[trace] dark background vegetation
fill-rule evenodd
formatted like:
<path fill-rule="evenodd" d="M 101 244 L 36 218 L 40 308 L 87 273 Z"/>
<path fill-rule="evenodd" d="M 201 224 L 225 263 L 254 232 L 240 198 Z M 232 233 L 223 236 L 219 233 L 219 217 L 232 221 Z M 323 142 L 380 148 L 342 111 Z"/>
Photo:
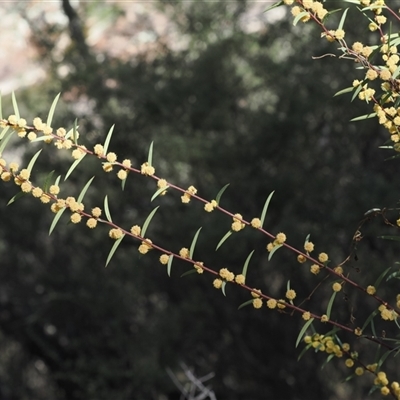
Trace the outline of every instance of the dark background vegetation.
<path fill-rule="evenodd" d="M 167 15 L 183 44 L 172 49 L 161 36 L 152 48 L 127 60 L 100 53 L 85 42 L 85 24 L 89 14 L 97 13 L 84 1 L 75 9 L 67 1 L 59 2 L 69 20 L 67 27 L 27 18 L 32 30 L 32 46 L 37 46 L 48 77 L 38 85 L 16 92 L 22 114 L 29 120 L 39 115 L 44 119 L 57 92 L 63 93 L 53 125 L 70 128 L 78 114 L 82 143 L 89 147 L 103 141 L 110 126 L 116 124 L 110 149 L 138 166 L 146 160 L 150 142 L 155 142 L 154 161 L 158 175 L 184 187 L 194 184 L 204 198 L 212 199 L 224 184 L 231 183 L 220 204 L 248 219 L 258 216 L 269 193 L 275 190 L 265 225 L 271 233 L 286 232 L 290 244 L 301 248 L 308 233 L 319 251 L 328 251 L 333 267 L 350 254 L 353 234 L 366 211 L 372 207 L 397 206 L 398 194 L 395 178 L 399 161 L 383 161 L 388 154 L 377 148 L 387 139 L 374 120 L 349 124 L 351 118 L 369 112 L 369 107 L 347 96 L 333 97 L 335 92 L 350 85 L 356 75 L 353 62 L 328 57 L 313 61 L 312 57 L 334 52 L 336 46 L 320 39 L 316 28 L 306 24 L 293 28 L 290 16 L 268 23 L 259 31 L 249 34 L 240 21 L 253 4 L 245 1 L 215 2 L 158 1 L 153 7 Z M 181 373 L 181 362 L 188 364 L 199 377 L 211 372 L 216 373 L 210 383 L 219 400 L 304 399 L 364 399 L 373 378 L 363 378 L 343 383 L 349 373 L 342 360 L 333 360 L 321 370 L 325 356 L 310 352 L 297 362 L 302 347 L 295 349 L 295 342 L 302 325 L 300 316 L 238 307 L 250 295 L 236 287 L 227 287 L 227 298 L 212 287 L 212 276 L 179 276 L 191 267 L 175 261 L 170 279 L 154 251 L 140 258 L 135 241 L 125 240 L 107 268 L 103 268 L 112 243 L 102 226 L 93 231 L 61 221 L 51 236 L 47 233 L 54 214 L 28 196 L 9 206 L 5 204 L 18 190 L 11 184 L 1 185 L 0 228 L 0 399 L 99 399 L 173 400 L 181 396 L 165 370 Z M 303 301 L 326 275 L 316 277 L 289 252 L 281 249 L 269 263 L 265 249 L 267 238 L 248 229 L 231 237 L 216 253 L 215 246 L 230 227 L 230 218 L 216 213 L 206 214 L 196 202 L 184 206 L 173 191 L 151 203 L 150 199 L 156 188 L 153 181 L 131 174 L 123 192 L 114 173 L 103 174 L 100 163 L 88 156 L 62 187 L 62 195 L 77 195 L 90 176 L 97 175 L 85 199 L 86 208 L 101 206 L 107 193 L 114 221 L 126 227 L 142 223 L 154 206 L 161 205 L 147 233 L 154 242 L 175 251 L 189 246 L 196 229 L 203 226 L 194 257 L 216 269 L 227 267 L 238 274 L 249 252 L 256 249 L 249 268 L 247 283 L 279 298 L 284 296 L 288 279 Z M 389 229 L 376 217 L 362 231 L 365 238 L 358 245 L 358 262 L 352 257 L 344 269 L 363 285 L 372 284 L 383 269 L 394 265 L 396 246 L 375 238 Z M 352 327 L 360 326 L 375 305 L 348 286 L 337 298 L 332 318 Z M 72 160 L 49 147 L 39 158 L 32 177 L 40 182 L 50 170 L 64 174 Z M 323 314 L 331 291 L 329 282 L 302 305 Z M 354 343 L 365 363 L 373 363 L 376 348 L 361 340 Z M 112 12 L 116 21 L 125 17 L 122 7 L 98 2 L 97 12 Z M 59 36 L 67 30 L 72 42 L 61 54 L 54 55 Z M 360 16 L 349 14 L 349 37 L 365 34 L 362 25 L 350 22 Z M 389 298 L 396 292 L 389 287 L 379 293 Z M 59 78 L 59 66 L 67 67 L 68 74 Z M 325 333 L 330 327 L 316 324 L 318 330 Z M 11 113 L 9 97 L 2 101 Z M 27 159 L 37 150 L 28 147 Z"/>

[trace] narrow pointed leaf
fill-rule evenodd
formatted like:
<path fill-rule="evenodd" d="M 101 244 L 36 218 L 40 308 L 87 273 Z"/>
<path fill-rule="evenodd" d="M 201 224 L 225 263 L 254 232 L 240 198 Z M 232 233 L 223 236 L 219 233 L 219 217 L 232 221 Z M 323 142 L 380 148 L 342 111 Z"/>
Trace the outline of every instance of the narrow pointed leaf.
<path fill-rule="evenodd" d="M 116 240 L 110 251 L 106 261 L 105 267 L 107 267 L 110 261 L 118 247 L 125 236 L 125 234 L 123 234 L 123 236 Z"/>
<path fill-rule="evenodd" d="M 295 347 L 297 348 L 302 339 L 306 332 L 308 328 L 312 323 L 314 320 L 314 318 L 312 318 L 306 322 L 299 333 L 298 337 L 297 338 Z"/>
<path fill-rule="evenodd" d="M 153 146 L 154 142 L 151 142 L 150 146 L 149 147 L 148 157 L 148 161 L 147 161 L 149 166 L 153 165 L 152 164 L 153 152 Z"/>
<path fill-rule="evenodd" d="M 158 205 L 156 208 L 152 210 L 152 211 L 149 215 L 145 221 L 141 230 L 141 236 L 144 237 L 148 227 L 153 217 L 157 211 L 159 207 Z"/>
<path fill-rule="evenodd" d="M 378 344 L 376 349 L 374 359 L 374 363 L 377 363 L 380 357 L 382 345 L 380 344 Z M 375 372 L 378 372 L 376 369 Z"/>
<path fill-rule="evenodd" d="M 389 342 L 395 342 L 395 344 L 398 344 L 399 342 L 398 338 L 392 338 L 382 337 L 380 338 L 382 341 Z M 400 346 L 396 346 L 398 347 L 393 348 L 393 350 L 397 350 L 396 353 L 396 357 L 399 352 Z"/>
<path fill-rule="evenodd" d="M 75 119 L 74 123 L 73 128 L 68 131 L 65 136 L 65 139 L 69 139 L 71 136 L 73 140 L 74 139 L 73 136 L 74 130 L 76 133 L 76 131 L 79 127 L 79 125 L 77 125 L 77 120 Z"/>
<path fill-rule="evenodd" d="M 309 350 L 312 345 L 311 343 L 309 344 L 303 348 L 303 349 L 299 355 L 297 359 L 297 361 L 299 361 L 307 351 L 308 350 Z"/>
<path fill-rule="evenodd" d="M 16 201 L 23 196 L 27 194 L 25 193 L 21 191 L 22 192 L 19 192 L 15 195 L 8 201 L 7 206 L 10 205 Z"/>
<path fill-rule="evenodd" d="M 261 227 L 263 226 L 266 216 L 269 205 L 269 204 L 274 193 L 274 191 L 272 191 L 269 195 L 264 205 L 260 219 L 261 221 Z"/>
<path fill-rule="evenodd" d="M 336 356 L 334 354 L 330 354 L 326 359 L 322 365 L 321 366 L 321 371 L 325 366 L 326 365 Z"/>
<path fill-rule="evenodd" d="M 386 359 L 395 349 L 391 349 L 391 350 L 386 351 L 380 358 L 378 362 L 378 364 L 377 369 L 380 370 L 381 366 L 382 366 Z"/>
<path fill-rule="evenodd" d="M 86 184 L 82 190 L 78 197 L 77 202 L 80 203 L 82 202 L 85 195 L 87 191 L 95 177 L 94 175 Z"/>
<path fill-rule="evenodd" d="M 122 180 L 121 183 L 121 190 L 124 191 L 127 179 L 128 178 L 126 178 Z"/>
<path fill-rule="evenodd" d="M 392 279 L 399 279 L 400 277 L 400 271 L 397 271 L 391 274 L 386 278 L 386 282 L 387 282 Z"/>
<path fill-rule="evenodd" d="M 169 256 L 169 257 L 167 265 L 167 273 L 170 278 L 171 275 L 171 271 L 173 258 L 174 258 L 172 254 L 170 255 Z"/>
<path fill-rule="evenodd" d="M 266 7 L 268 8 L 264 10 L 264 13 L 270 11 L 270 10 L 278 7 L 284 4 L 284 2 L 283 1 L 279 1 L 275 3 L 268 7 Z"/>
<path fill-rule="evenodd" d="M 390 157 L 387 158 L 383 161 L 386 161 L 399 158 L 400 156 L 400 154 Z"/>
<path fill-rule="evenodd" d="M 13 129 L 6 134 L 4 136 L 0 143 L 0 155 L 2 154 L 7 144 L 11 137 L 14 132 Z"/>
<path fill-rule="evenodd" d="M 386 103 L 387 103 L 388 99 L 391 97 L 392 93 L 390 92 L 386 94 L 387 95 L 382 96 L 380 100 L 379 99 L 379 104 L 382 105 Z M 398 100 L 397 98 L 395 104 L 394 102 L 394 107 L 397 107 L 398 105 Z"/>
<path fill-rule="evenodd" d="M 110 128 L 105 141 L 103 147 L 104 154 L 106 155 L 108 150 L 109 145 L 112 135 L 115 125 L 112 125 L 111 128 Z"/>
<path fill-rule="evenodd" d="M 326 316 L 327 314 L 328 319 L 330 319 L 332 307 L 333 305 L 333 303 L 335 299 L 337 292 L 333 292 L 330 299 L 328 304 L 327 309 Z"/>
<path fill-rule="evenodd" d="M 335 339 L 342 348 L 343 346 L 343 344 L 338 335 L 334 334 L 336 335 L 334 335 Z"/>
<path fill-rule="evenodd" d="M 304 17 L 309 16 L 309 13 L 305 11 L 302 12 L 296 16 L 296 17 L 293 21 L 293 26 L 296 26 L 299 21 Z"/>
<path fill-rule="evenodd" d="M 367 397 L 368 397 L 379 388 L 382 386 L 374 385 L 373 385 L 369 391 L 367 395 Z"/>
<path fill-rule="evenodd" d="M 364 85 L 364 81 L 362 82 L 356 87 L 351 99 L 351 102 L 355 101 L 354 100 L 358 95 L 362 89 Z"/>
<path fill-rule="evenodd" d="M 221 290 L 224 296 L 226 297 L 226 281 L 223 281 L 222 283 Z"/>
<path fill-rule="evenodd" d="M 54 174 L 55 170 L 52 170 L 46 177 L 44 182 L 43 189 L 44 192 L 48 192 L 49 188 L 51 184 L 52 178 Z"/>
<path fill-rule="evenodd" d="M 219 205 L 222 194 L 223 194 L 230 184 L 229 183 L 225 185 L 218 193 L 216 197 L 216 201 L 218 205 Z"/>
<path fill-rule="evenodd" d="M 376 281 L 373 286 L 377 289 L 379 286 L 382 280 L 391 269 L 393 267 L 390 267 L 388 268 L 384 271 L 383 271 Z"/>
<path fill-rule="evenodd" d="M 371 323 L 371 330 L 373 334 L 373 336 L 377 337 L 378 336 L 376 332 L 374 320 L 372 318 Z"/>
<path fill-rule="evenodd" d="M 3 119 L 2 108 L 2 103 L 1 90 L 0 92 L 0 119 Z"/>
<path fill-rule="evenodd" d="M 78 143 L 78 138 L 77 131 L 78 127 L 77 123 L 77 119 L 75 119 L 72 131 L 72 135 L 74 144 L 77 145 Z"/>
<path fill-rule="evenodd" d="M 344 11 L 339 24 L 338 29 L 343 29 L 343 27 L 349 8 L 346 8 L 348 9 L 344 9 L 346 10 Z"/>
<path fill-rule="evenodd" d="M 364 213 L 364 216 L 375 216 L 382 212 L 381 209 L 377 208 L 374 208 L 370 209 Z"/>
<path fill-rule="evenodd" d="M 0 134 L 0 139 L 1 141 L 6 134 L 10 127 L 9 126 L 5 126 L 7 127 L 4 127 Z"/>
<path fill-rule="evenodd" d="M 244 264 L 242 271 L 242 275 L 244 275 L 246 277 L 248 266 L 252 256 L 254 254 L 255 250 L 252 250 L 249 254 Z"/>
<path fill-rule="evenodd" d="M 216 248 L 216 252 L 224 242 L 231 236 L 233 232 L 232 231 L 228 231 L 220 241 L 217 246 Z"/>
<path fill-rule="evenodd" d="M 334 325 L 333 329 L 332 329 L 326 333 L 323 334 L 326 336 L 335 336 L 336 339 L 337 337 L 337 339 L 340 344 L 340 339 L 338 338 L 336 334 L 339 330 L 339 328 L 335 326 Z"/>
<path fill-rule="evenodd" d="M 399 68 L 398 66 L 392 75 L 392 78 L 395 79 L 397 78 L 400 72 L 400 65 Z"/>
<path fill-rule="evenodd" d="M 33 143 L 36 142 L 44 141 L 49 139 L 49 136 L 43 135 L 41 136 L 39 136 L 29 142 Z"/>
<path fill-rule="evenodd" d="M 109 222 L 112 222 L 112 220 L 108 204 L 108 196 L 106 195 L 104 199 L 104 210 L 106 217 Z"/>
<path fill-rule="evenodd" d="M 384 236 L 379 236 L 377 237 L 383 239 L 387 240 L 400 241 L 400 236 L 394 236 L 386 235 L 382 235 Z"/>
<path fill-rule="evenodd" d="M 160 188 L 154 193 L 151 199 L 151 202 L 155 199 L 163 192 L 167 189 L 169 188 L 168 184 L 166 187 Z"/>
<path fill-rule="evenodd" d="M 372 4 L 372 5 L 362 8 L 361 11 L 364 11 L 375 10 L 379 8 L 380 10 L 381 6 L 378 4 Z M 372 22 L 373 22 L 370 18 L 368 19 Z"/>
<path fill-rule="evenodd" d="M 73 162 L 73 163 L 70 167 L 65 176 L 64 180 L 65 182 L 77 166 L 84 158 L 86 156 L 86 152 L 83 156 Z"/>
<path fill-rule="evenodd" d="M 194 269 L 190 269 L 192 270 L 187 271 L 180 276 L 181 278 L 195 273 L 198 272 Z"/>
<path fill-rule="evenodd" d="M 20 119 L 20 115 L 16 99 L 14 91 L 12 93 L 12 101 L 15 117 L 16 115 L 17 119 Z"/>
<path fill-rule="evenodd" d="M 268 257 L 268 261 L 269 261 L 273 258 L 272 257 L 277 250 L 282 247 L 282 244 L 281 244 L 274 246 L 274 247 L 270 253 L 269 253 Z"/>
<path fill-rule="evenodd" d="M 41 148 L 36 154 L 35 152 L 35 154 L 30 161 L 27 167 L 27 169 L 31 174 L 34 165 L 36 161 L 42 150 Z"/>
<path fill-rule="evenodd" d="M 376 117 L 376 113 L 375 112 L 373 113 L 367 114 L 351 119 L 350 122 L 358 121 L 367 119 Z"/>
<path fill-rule="evenodd" d="M 55 109 L 61 93 L 59 93 L 55 98 L 50 109 L 47 119 L 46 124 L 49 126 L 51 126 L 54 113 Z"/>
<path fill-rule="evenodd" d="M 349 381 L 355 377 L 356 377 L 356 374 L 354 373 L 350 375 L 345 378 L 344 382 L 348 382 Z M 333 355 L 331 354 L 331 356 L 335 356 Z"/>
<path fill-rule="evenodd" d="M 251 299 L 241 304 L 238 308 L 238 310 L 244 307 L 252 304 L 253 303 L 253 299 Z"/>
<path fill-rule="evenodd" d="M 59 175 L 56 180 L 55 183 L 55 185 L 59 186 L 59 183 L 61 179 L 61 175 Z"/>
<path fill-rule="evenodd" d="M 66 209 L 67 208 L 62 208 L 61 210 L 56 213 L 54 217 L 50 227 L 49 230 L 49 236 L 50 236 L 57 224 L 62 215 Z"/>
<path fill-rule="evenodd" d="M 189 256 L 192 260 L 195 248 L 198 238 L 200 232 L 202 228 L 201 226 L 197 231 L 192 241 L 189 252 Z"/>
<path fill-rule="evenodd" d="M 340 11 L 342 11 L 342 10 L 340 7 L 339 9 L 335 9 L 331 10 L 327 13 L 327 17 L 328 16 L 332 15 Z M 326 19 L 325 17 L 324 20 Z"/>
<path fill-rule="evenodd" d="M 333 97 L 334 97 L 347 93 L 352 92 L 354 89 L 354 87 L 349 87 L 344 89 L 343 89 L 335 93 Z"/>

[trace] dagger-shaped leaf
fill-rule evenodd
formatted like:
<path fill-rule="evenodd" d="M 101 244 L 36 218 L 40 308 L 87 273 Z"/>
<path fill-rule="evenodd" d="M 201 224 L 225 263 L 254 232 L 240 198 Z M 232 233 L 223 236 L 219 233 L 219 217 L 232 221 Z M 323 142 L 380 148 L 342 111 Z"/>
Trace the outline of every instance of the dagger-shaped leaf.
<path fill-rule="evenodd" d="M 149 215 L 145 221 L 141 230 L 141 236 L 144 237 L 148 227 L 153 217 L 157 211 L 159 207 L 158 205 L 156 208 L 152 210 L 152 211 Z"/>
<path fill-rule="evenodd" d="M 120 238 L 116 240 L 110 251 L 106 261 L 105 267 L 107 267 L 110 261 L 118 247 L 125 236 L 125 234 L 123 234 Z"/>

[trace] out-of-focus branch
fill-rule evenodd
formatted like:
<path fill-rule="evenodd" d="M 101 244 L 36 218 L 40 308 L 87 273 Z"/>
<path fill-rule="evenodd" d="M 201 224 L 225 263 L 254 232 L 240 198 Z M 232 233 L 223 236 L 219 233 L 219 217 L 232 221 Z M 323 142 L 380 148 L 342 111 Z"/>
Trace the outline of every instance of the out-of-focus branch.
<path fill-rule="evenodd" d="M 62 0 L 62 6 L 63 10 L 69 21 L 70 36 L 72 40 L 75 44 L 80 54 L 83 58 L 87 58 L 89 55 L 89 49 L 86 43 L 81 21 L 76 11 L 71 5 L 69 0 Z"/>
<path fill-rule="evenodd" d="M 181 363 L 182 370 L 186 378 L 182 384 L 181 381 L 168 367 L 167 372 L 173 382 L 180 392 L 182 396 L 181 397 L 182 400 L 202 400 L 207 399 L 212 400 L 216 400 L 216 396 L 213 390 L 206 386 L 202 383 L 214 377 L 214 373 L 210 373 L 205 376 L 200 378 L 196 377 L 191 369 L 185 364 Z"/>

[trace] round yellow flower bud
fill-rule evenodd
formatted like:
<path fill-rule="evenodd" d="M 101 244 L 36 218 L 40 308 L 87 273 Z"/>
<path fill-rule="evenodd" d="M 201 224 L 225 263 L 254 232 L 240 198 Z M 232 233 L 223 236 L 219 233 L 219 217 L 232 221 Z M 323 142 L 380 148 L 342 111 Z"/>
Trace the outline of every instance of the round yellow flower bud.
<path fill-rule="evenodd" d="M 320 253 L 318 257 L 319 261 L 323 263 L 326 263 L 324 262 L 328 261 L 328 255 L 325 253 Z"/>
<path fill-rule="evenodd" d="M 220 279 L 216 279 L 213 281 L 213 285 L 216 289 L 220 289 L 222 286 L 223 281 Z"/>
<path fill-rule="evenodd" d="M 166 265 L 168 263 L 169 259 L 169 255 L 165 254 L 162 254 L 159 259 L 160 263 L 164 265 Z"/>
<path fill-rule="evenodd" d="M 361 367 L 357 367 L 355 370 L 355 374 L 358 376 L 360 376 L 364 374 L 364 369 Z"/>
<path fill-rule="evenodd" d="M 91 229 L 95 228 L 97 224 L 97 219 L 93 218 L 89 218 L 86 223 L 87 226 Z"/>
<path fill-rule="evenodd" d="M 332 287 L 333 291 L 338 292 L 342 289 L 342 285 L 340 283 L 336 282 L 332 285 Z"/>
<path fill-rule="evenodd" d="M 302 314 L 302 318 L 306 321 L 310 320 L 311 316 L 310 312 L 306 311 L 308 312 L 305 312 Z"/>
<path fill-rule="evenodd" d="M 369 285 L 366 290 L 366 292 L 370 295 L 374 295 L 376 292 L 376 288 L 374 286 L 370 285 Z"/>
<path fill-rule="evenodd" d="M 79 223 L 80 222 L 82 217 L 81 216 L 79 213 L 73 213 L 70 218 L 71 222 L 75 224 Z"/>
<path fill-rule="evenodd" d="M 179 252 L 179 255 L 184 258 L 189 258 L 189 250 L 186 248 L 181 248 Z"/>
<path fill-rule="evenodd" d="M 262 300 L 263 299 L 257 298 L 253 300 L 253 307 L 257 309 L 260 309 L 262 306 L 263 303 Z"/>
<path fill-rule="evenodd" d="M 266 303 L 268 308 L 272 309 L 276 308 L 277 304 L 277 301 L 274 299 L 270 299 L 266 302 L 268 303 Z"/>
<path fill-rule="evenodd" d="M 296 292 L 292 289 L 291 289 L 287 291 L 286 294 L 286 298 L 290 300 L 293 300 L 296 296 Z"/>
<path fill-rule="evenodd" d="M 138 236 L 140 236 L 141 230 L 140 226 L 136 225 L 132 227 L 130 231 L 133 235 Z"/>
<path fill-rule="evenodd" d="M 278 244 L 283 244 L 286 240 L 286 235 L 283 233 L 278 233 L 275 240 L 276 240 Z"/>
<path fill-rule="evenodd" d="M 350 368 L 354 366 L 354 361 L 351 359 L 346 359 L 345 364 L 348 368 Z"/>

